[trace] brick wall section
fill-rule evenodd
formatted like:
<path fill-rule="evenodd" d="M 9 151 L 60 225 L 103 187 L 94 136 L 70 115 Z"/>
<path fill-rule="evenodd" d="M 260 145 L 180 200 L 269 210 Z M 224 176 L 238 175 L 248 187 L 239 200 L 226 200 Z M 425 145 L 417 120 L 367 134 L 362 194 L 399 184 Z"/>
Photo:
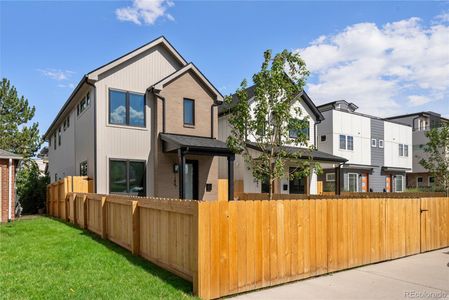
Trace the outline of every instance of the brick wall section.
<path fill-rule="evenodd" d="M 9 181 L 8 183 L 9 175 L 9 159 L 0 159 L 1 184 L 1 200 L 0 198 L 1 204 L 1 222 L 3 223 L 8 221 L 8 209 Z M 13 160 L 12 169 L 12 206 L 11 219 L 14 220 L 15 195 L 15 166 L 16 162 Z"/>

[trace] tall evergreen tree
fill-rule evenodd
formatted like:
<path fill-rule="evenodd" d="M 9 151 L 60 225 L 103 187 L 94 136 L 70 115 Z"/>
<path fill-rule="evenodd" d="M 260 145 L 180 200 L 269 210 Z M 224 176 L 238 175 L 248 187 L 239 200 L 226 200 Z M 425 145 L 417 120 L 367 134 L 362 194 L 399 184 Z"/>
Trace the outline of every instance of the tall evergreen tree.
<path fill-rule="evenodd" d="M 36 152 L 41 145 L 41 139 L 39 135 L 38 123 L 36 122 L 29 124 L 35 113 L 35 107 L 30 107 L 27 99 L 23 96 L 18 96 L 16 88 L 10 84 L 9 80 L 3 77 L 0 88 L 0 148 L 21 155 L 25 158 L 29 158 L 35 155 Z"/>

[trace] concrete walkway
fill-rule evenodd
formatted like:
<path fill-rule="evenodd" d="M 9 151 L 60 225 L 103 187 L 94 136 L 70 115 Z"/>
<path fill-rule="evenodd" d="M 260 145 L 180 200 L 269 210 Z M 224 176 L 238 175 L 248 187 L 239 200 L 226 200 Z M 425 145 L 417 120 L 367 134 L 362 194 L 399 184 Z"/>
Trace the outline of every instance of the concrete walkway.
<path fill-rule="evenodd" d="M 395 260 L 335 273 L 279 286 L 236 296 L 232 299 L 255 299 L 259 300 L 266 299 L 445 299 L 449 299 L 449 248 L 439 250 Z"/>

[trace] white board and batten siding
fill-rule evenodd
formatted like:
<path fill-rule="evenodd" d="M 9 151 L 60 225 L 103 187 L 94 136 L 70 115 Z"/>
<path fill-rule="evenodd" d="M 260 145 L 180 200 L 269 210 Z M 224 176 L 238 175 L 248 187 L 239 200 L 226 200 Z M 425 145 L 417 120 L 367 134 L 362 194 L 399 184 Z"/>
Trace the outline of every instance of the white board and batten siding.
<path fill-rule="evenodd" d="M 394 167 L 405 168 L 412 169 L 412 160 L 413 154 L 412 147 L 412 128 L 408 126 L 398 124 L 390 122 L 385 122 L 384 125 L 384 165 L 388 167 Z M 408 156 L 399 156 L 399 144 L 408 145 Z"/>

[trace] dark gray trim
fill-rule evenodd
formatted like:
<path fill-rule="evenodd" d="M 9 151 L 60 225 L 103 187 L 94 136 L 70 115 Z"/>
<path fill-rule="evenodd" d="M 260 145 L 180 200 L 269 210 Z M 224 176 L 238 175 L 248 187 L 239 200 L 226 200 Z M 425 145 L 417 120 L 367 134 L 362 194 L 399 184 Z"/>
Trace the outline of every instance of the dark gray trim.
<path fill-rule="evenodd" d="M 196 108 L 195 110 L 196 103 L 195 99 L 188 98 L 184 97 L 183 100 L 183 125 L 191 126 L 195 126 L 196 116 Z M 192 123 L 186 123 L 185 116 L 185 104 L 187 100 L 187 102 L 191 102 L 193 103 L 192 112 Z"/>

